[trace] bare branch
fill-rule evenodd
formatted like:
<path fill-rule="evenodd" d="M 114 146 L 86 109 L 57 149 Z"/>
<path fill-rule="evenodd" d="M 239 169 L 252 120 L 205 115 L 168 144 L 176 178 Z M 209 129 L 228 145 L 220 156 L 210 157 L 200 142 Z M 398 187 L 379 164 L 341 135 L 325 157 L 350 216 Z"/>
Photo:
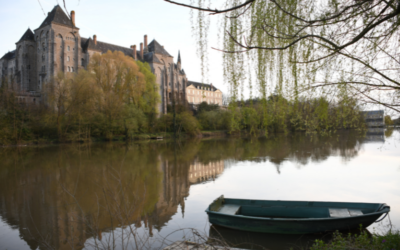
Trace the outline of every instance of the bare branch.
<path fill-rule="evenodd" d="M 200 11 L 211 12 L 210 15 L 220 14 L 223 13 L 229 12 L 234 10 L 239 9 L 248 5 L 254 4 L 253 3 L 257 0 L 249 0 L 244 3 L 237 6 L 235 6 L 231 8 L 223 10 L 214 9 L 214 10 L 207 8 L 207 9 L 194 6 L 176 2 L 174 1 L 168 0 L 164 0 L 164 1 L 177 5 L 182 6 Z"/>

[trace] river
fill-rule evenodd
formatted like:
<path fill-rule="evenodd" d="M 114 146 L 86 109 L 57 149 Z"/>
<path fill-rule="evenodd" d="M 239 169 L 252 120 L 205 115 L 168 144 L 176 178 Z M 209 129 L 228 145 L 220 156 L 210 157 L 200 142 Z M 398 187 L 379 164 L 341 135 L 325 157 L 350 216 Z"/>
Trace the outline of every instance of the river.
<path fill-rule="evenodd" d="M 329 136 L 306 135 L 302 133 L 272 136 L 268 138 L 231 138 L 197 139 L 174 142 L 169 140 L 149 141 L 130 143 L 115 142 L 106 143 L 17 147 L 0 148 L 0 249 L 89 249 L 113 246 L 117 249 L 158 249 L 182 238 L 200 241 L 203 236 L 221 236 L 227 241 L 232 243 L 247 242 L 258 244 L 269 249 L 285 249 L 303 247 L 326 235 L 297 236 L 258 234 L 247 233 L 211 227 L 204 211 L 211 202 L 220 195 L 236 198 L 283 200 L 335 201 L 386 203 L 391 206 L 390 217 L 367 228 L 370 232 L 381 233 L 391 228 L 400 229 L 400 130 L 377 130 L 361 136 L 352 130 Z M 255 247 L 248 244 L 239 247 Z"/>

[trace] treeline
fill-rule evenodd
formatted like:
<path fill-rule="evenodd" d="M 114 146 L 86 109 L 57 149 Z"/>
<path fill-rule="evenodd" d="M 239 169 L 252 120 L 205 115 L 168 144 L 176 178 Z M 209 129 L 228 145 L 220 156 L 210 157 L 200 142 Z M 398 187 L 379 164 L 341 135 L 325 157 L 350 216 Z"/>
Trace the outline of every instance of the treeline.
<path fill-rule="evenodd" d="M 330 102 L 325 98 L 305 99 L 290 101 L 279 95 L 272 95 L 265 99 L 255 99 L 244 101 L 231 101 L 227 108 L 203 102 L 194 109 L 190 109 L 186 102 L 178 102 L 168 106 L 168 115 L 158 115 L 157 106 L 160 101 L 159 91 L 155 76 L 147 63 L 136 62 L 120 52 L 109 52 L 102 55 L 94 55 L 89 63 L 87 70 L 80 70 L 76 73 L 59 74 L 43 87 L 42 103 L 38 105 L 26 105 L 18 102 L 14 93 L 7 85 L 7 81 L 2 82 L 0 90 L 0 144 L 13 144 L 27 141 L 56 140 L 61 142 L 68 141 L 87 141 L 94 137 L 111 140 L 117 136 L 128 140 L 139 134 L 156 133 L 168 133 L 198 135 L 203 130 L 223 130 L 231 133 L 242 131 L 255 135 L 295 131 L 302 131 L 322 133 L 329 133 L 341 129 L 362 128 L 364 123 L 355 100 L 345 96 L 340 100 Z"/>
<path fill-rule="evenodd" d="M 270 133 L 285 133 L 295 131 L 301 131 L 321 133 L 330 133 L 342 129 L 365 128 L 365 123 L 357 104 L 356 100 L 347 97 L 335 102 L 329 102 L 326 98 L 322 97 L 313 99 L 303 99 L 295 101 L 289 101 L 283 97 L 278 95 L 271 95 L 266 100 L 258 99 L 254 99 L 245 101 L 231 102 L 227 109 L 221 109 L 217 106 L 211 105 L 204 103 L 199 106 L 197 117 L 201 127 L 204 130 L 246 131 L 251 134 Z"/>

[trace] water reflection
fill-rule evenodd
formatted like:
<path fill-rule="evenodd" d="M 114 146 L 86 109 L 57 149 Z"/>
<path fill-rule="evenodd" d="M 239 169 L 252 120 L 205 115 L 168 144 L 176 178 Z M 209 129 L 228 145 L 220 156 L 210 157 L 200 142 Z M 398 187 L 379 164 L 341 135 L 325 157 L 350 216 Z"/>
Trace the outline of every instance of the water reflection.
<path fill-rule="evenodd" d="M 231 247 L 242 249 L 251 249 L 258 250 L 272 249 L 276 250 L 297 249 L 309 249 L 317 239 L 322 239 L 329 242 L 333 237 L 333 233 L 326 233 L 302 235 L 273 234 L 258 233 L 235 230 L 230 229 L 217 226 L 210 226 L 209 232 L 210 242 L 222 242 Z M 361 230 L 354 230 L 350 231 L 343 231 L 342 233 L 346 234 L 351 233 L 352 235 L 359 234 Z M 362 231 L 365 232 L 369 235 L 372 235 L 366 228 Z"/>
<path fill-rule="evenodd" d="M 388 138 L 389 136 L 390 138 L 391 134 L 390 132 L 385 132 L 385 129 L 383 128 L 368 128 L 368 129 L 366 132 L 366 141 L 373 142 L 385 142 L 385 136 L 386 134 Z"/>
<path fill-rule="evenodd" d="M 269 162 L 274 164 L 280 174 L 282 164 L 287 161 L 295 162 L 301 168 L 312 162 L 322 162 L 330 156 L 340 156 L 343 161 L 348 161 L 358 155 L 362 144 L 372 140 L 347 131 L 331 137 L 309 136 L 302 134 L 290 136 L 279 135 L 271 138 L 253 139 L 227 139 L 186 141 L 177 143 L 161 141 L 130 144 L 115 143 L 91 145 L 68 145 L 48 147 L 6 148 L 0 151 L 0 215 L 3 221 L 19 232 L 21 240 L 25 241 L 31 249 L 51 247 L 58 249 L 83 248 L 88 239 L 101 242 L 105 236 L 117 229 L 131 224 L 133 228 L 144 228 L 149 237 L 169 226 L 168 222 L 179 212 L 183 216 L 194 211 L 186 211 L 185 199 L 189 197 L 190 185 L 212 181 L 216 181 L 231 164 L 238 161 Z M 204 207 L 198 208 L 203 211 Z"/>

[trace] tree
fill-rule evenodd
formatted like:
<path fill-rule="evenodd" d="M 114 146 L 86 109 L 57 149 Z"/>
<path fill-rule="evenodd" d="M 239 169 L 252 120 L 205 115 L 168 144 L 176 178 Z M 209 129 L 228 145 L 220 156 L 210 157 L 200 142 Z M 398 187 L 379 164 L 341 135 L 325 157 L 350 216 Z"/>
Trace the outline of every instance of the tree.
<path fill-rule="evenodd" d="M 232 97 L 237 99 L 243 79 L 256 79 L 261 96 L 264 100 L 273 89 L 277 89 L 279 95 L 284 95 L 295 102 L 302 96 L 312 97 L 321 96 L 337 102 L 345 96 L 357 98 L 359 105 L 379 104 L 400 113 L 400 74 L 398 46 L 400 35 L 399 27 L 400 2 L 396 0 L 328 0 L 324 1 L 304 0 L 248 0 L 244 1 L 226 0 L 220 9 L 214 7 L 204 0 L 199 0 L 196 6 L 192 0 L 192 5 L 170 0 L 163 1 L 189 8 L 200 13 L 208 13 L 212 16 L 219 15 L 223 17 L 220 28 L 224 30 L 223 43 L 224 75 L 226 80 L 231 86 Z M 200 42 L 205 38 L 207 30 L 208 18 L 199 14 L 197 20 L 198 46 L 207 46 L 207 42 Z M 251 70 L 246 70 L 245 65 L 250 65 Z"/>
<path fill-rule="evenodd" d="M 128 138 L 137 132 L 146 132 L 149 128 L 149 122 L 156 114 L 159 101 L 158 88 L 154 76 L 151 72 L 150 66 L 146 63 L 137 62 L 120 52 L 108 52 L 104 54 L 94 54 L 88 65 L 88 70 L 81 69 L 76 73 L 58 74 L 45 87 L 45 100 L 50 110 L 47 114 L 45 119 L 49 125 L 57 128 L 59 140 L 71 139 L 80 141 L 82 132 L 87 136 L 91 134 L 104 136 L 110 140 L 116 134 L 123 134 Z"/>
<path fill-rule="evenodd" d="M 138 121 L 131 118 L 144 118 L 137 109 L 143 110 L 150 110 L 157 104 L 157 100 L 153 93 L 149 94 L 151 92 L 148 88 L 155 90 L 155 82 L 151 77 L 147 75 L 147 69 L 144 65 L 138 66 L 136 62 L 131 58 L 126 56 L 121 52 L 113 52 L 109 51 L 103 55 L 95 54 L 91 59 L 88 66 L 88 70 L 92 76 L 94 85 L 93 88 L 97 94 L 95 96 L 95 112 L 97 116 L 99 130 L 104 131 L 105 135 L 109 138 L 122 127 L 124 127 L 126 137 L 131 133 L 130 130 L 138 127 Z M 141 66 L 145 72 L 146 76 L 140 71 Z M 150 86 L 147 86 L 146 79 Z M 148 95 L 144 96 L 145 92 Z"/>
<path fill-rule="evenodd" d="M 96 96 L 93 92 L 91 75 L 85 70 L 80 70 L 78 74 L 70 73 L 65 74 L 62 72 L 58 73 L 51 81 L 44 86 L 44 97 L 48 105 L 53 112 L 49 112 L 46 119 L 47 123 L 54 124 L 55 122 L 57 129 L 57 133 L 60 140 L 64 140 L 66 134 L 71 127 L 76 123 L 80 124 L 81 118 L 85 116 L 85 113 L 89 114 L 92 107 L 89 107 L 93 96 Z"/>
<path fill-rule="evenodd" d="M 384 117 L 385 125 L 393 125 L 394 123 L 389 115 L 387 115 Z"/>

